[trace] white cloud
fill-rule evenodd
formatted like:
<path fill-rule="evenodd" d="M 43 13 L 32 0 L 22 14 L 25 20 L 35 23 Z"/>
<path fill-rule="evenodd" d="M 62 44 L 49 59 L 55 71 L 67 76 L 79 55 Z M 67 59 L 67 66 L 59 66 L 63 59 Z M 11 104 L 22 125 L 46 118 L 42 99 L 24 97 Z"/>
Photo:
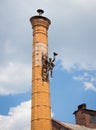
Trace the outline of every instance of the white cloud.
<path fill-rule="evenodd" d="M 82 8 L 83 9 L 88 11 L 89 10 L 93 8 L 94 6 L 95 8 L 96 2 L 95 0 L 77 0 L 79 1 L 73 0 L 73 3 L 77 5 L 77 6 Z"/>
<path fill-rule="evenodd" d="M 51 109 L 51 117 L 53 118 L 55 114 L 54 113 Z"/>
<path fill-rule="evenodd" d="M 90 82 L 84 82 L 85 90 L 91 90 L 96 91 L 96 86 L 95 86 Z"/>
<path fill-rule="evenodd" d="M 52 17 L 55 17 L 55 20 L 52 19 L 52 26 L 50 27 L 53 34 L 48 34 L 50 35 L 49 40 L 50 42 L 49 44 L 50 48 L 51 51 L 50 52 L 54 51 L 54 48 L 58 53 L 59 58 L 62 62 L 62 65 L 64 69 L 68 70 L 68 71 L 72 69 L 79 70 L 85 69 L 86 70 L 96 70 L 96 60 L 93 59 L 95 59 L 96 51 L 96 43 L 95 45 L 96 39 L 95 35 L 96 31 L 96 1 L 92 0 L 74 0 L 70 1 L 66 1 L 64 5 L 63 1 L 60 3 L 58 4 L 61 6 L 57 7 L 59 8 L 54 16 Z M 55 23 L 55 27 L 51 27 L 54 25 Z M 60 9 L 59 7 L 63 6 Z M 50 45 L 50 44 L 51 43 L 53 44 Z M 51 41 L 50 39 L 51 36 Z M 52 39 L 53 37 L 53 41 Z M 62 2 L 62 5 L 61 4 Z"/>
<path fill-rule="evenodd" d="M 0 115 L 0 129 L 5 130 L 30 130 L 31 124 L 31 101 L 25 101 L 27 102 L 23 102 L 19 105 L 15 107 L 10 108 L 9 112 L 7 116 Z M 52 118 L 54 114 L 51 112 L 51 113 Z"/>
<path fill-rule="evenodd" d="M 31 88 L 31 66 L 27 64 L 13 63 L 11 62 L 9 63 L 5 66 L 0 66 L 0 95 L 4 95 L 13 94 L 25 92 L 30 90 Z"/>
<path fill-rule="evenodd" d="M 96 91 L 96 76 L 95 72 L 90 72 L 92 73 L 88 72 L 84 72 L 84 73 L 78 76 L 74 76 L 73 79 L 81 82 L 83 85 L 85 89 L 85 90 L 89 90 Z"/>
<path fill-rule="evenodd" d="M 0 115 L 0 129 L 5 130 L 22 130 L 20 129 L 25 130 L 30 130 L 31 116 L 31 101 L 26 101 L 28 102 L 24 102 L 17 106 L 18 107 L 11 108 L 7 116 Z"/>

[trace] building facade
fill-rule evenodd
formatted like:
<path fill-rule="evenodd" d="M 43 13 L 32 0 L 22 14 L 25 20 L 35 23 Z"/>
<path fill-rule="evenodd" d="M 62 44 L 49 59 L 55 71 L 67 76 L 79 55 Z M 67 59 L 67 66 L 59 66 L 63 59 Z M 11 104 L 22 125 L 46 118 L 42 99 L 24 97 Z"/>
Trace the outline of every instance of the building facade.
<path fill-rule="evenodd" d="M 52 130 L 96 130 L 96 111 L 94 110 L 87 109 L 86 104 L 84 103 L 78 106 L 78 110 L 76 110 L 73 114 L 75 115 L 76 123 L 77 124 L 72 124 L 58 121 L 54 119 L 52 119 Z"/>
<path fill-rule="evenodd" d="M 87 109 L 85 102 L 84 104 L 82 104 L 78 106 L 78 110 L 74 112 L 76 121 L 76 124 L 81 125 L 83 125 L 89 128 L 96 128 L 96 111 L 95 110 L 91 110 Z"/>

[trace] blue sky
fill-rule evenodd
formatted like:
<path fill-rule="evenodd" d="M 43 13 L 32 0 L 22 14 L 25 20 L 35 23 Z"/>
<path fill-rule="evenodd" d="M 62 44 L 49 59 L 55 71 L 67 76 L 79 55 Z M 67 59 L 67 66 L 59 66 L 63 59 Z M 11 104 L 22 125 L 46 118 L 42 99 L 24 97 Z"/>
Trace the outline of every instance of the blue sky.
<path fill-rule="evenodd" d="M 75 119 L 73 113 L 77 108 L 78 105 L 82 103 L 87 103 L 87 108 L 96 110 L 96 62 L 95 58 L 96 52 L 96 0 L 58 0 L 52 0 L 54 1 L 46 0 L 42 0 L 42 3 L 38 0 L 35 1 L 29 0 L 28 1 L 24 0 L 19 1 L 20 0 L 4 0 L 0 2 L 0 56 L 0 128 L 4 130 L 30 130 L 30 116 L 31 82 L 31 78 L 32 70 L 31 72 L 32 60 L 32 28 L 29 20 L 31 16 L 37 15 L 36 9 L 41 8 L 45 10 L 44 16 L 48 17 L 51 21 L 51 24 L 49 28 L 48 42 L 49 44 L 49 57 L 52 57 L 52 52 L 56 51 L 59 54 L 56 60 L 56 63 L 53 74 L 53 78 L 50 80 L 51 96 L 51 102 L 53 117 L 58 120 L 66 122 L 75 123 Z"/>

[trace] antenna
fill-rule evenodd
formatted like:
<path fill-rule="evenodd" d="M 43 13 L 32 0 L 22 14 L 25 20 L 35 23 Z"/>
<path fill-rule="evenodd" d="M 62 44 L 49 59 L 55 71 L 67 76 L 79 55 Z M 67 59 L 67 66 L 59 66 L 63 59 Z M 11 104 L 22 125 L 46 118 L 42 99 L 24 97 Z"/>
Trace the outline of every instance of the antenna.
<path fill-rule="evenodd" d="M 40 9 L 37 10 L 37 12 L 39 13 L 39 17 L 40 15 L 41 17 L 44 12 L 44 10 Z"/>

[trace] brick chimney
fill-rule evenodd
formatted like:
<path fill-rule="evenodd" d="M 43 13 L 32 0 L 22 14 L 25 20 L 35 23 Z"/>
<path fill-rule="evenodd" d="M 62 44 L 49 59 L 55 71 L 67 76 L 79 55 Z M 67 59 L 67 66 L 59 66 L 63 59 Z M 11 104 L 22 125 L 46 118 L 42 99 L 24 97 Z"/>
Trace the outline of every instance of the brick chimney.
<path fill-rule="evenodd" d="M 87 109 L 86 104 L 84 103 L 78 106 L 78 110 L 77 110 L 73 113 L 75 116 L 76 124 L 85 126 L 91 128 L 96 128 L 96 111 L 95 110 L 91 110 Z"/>
<path fill-rule="evenodd" d="M 42 72 L 43 67 L 44 69 L 42 62 L 42 58 L 44 54 L 47 58 L 48 56 L 48 29 L 51 22 L 47 17 L 42 16 L 42 15 L 44 11 L 42 9 L 38 9 L 37 11 L 39 14 L 39 15 L 34 16 L 30 18 L 30 21 L 32 26 L 33 32 L 33 34 L 32 51 L 33 49 L 32 54 L 32 97 L 31 118 L 31 130 L 52 130 L 51 117 L 51 111 L 50 94 L 50 82 L 48 78 L 48 80 L 44 80 L 43 81 Z M 47 79 L 47 71 L 44 76 Z"/>

